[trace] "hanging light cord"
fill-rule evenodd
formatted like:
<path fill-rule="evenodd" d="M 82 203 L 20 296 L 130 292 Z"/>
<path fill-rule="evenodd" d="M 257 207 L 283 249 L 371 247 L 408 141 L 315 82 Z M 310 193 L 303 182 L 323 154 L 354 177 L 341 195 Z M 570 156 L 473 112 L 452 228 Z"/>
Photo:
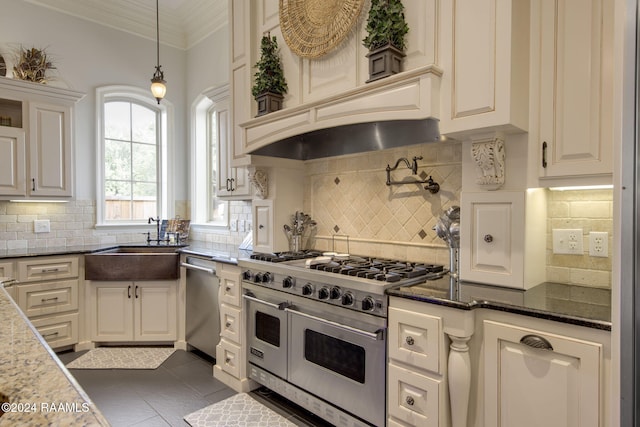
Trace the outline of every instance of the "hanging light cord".
<path fill-rule="evenodd" d="M 159 0 L 156 0 L 156 27 L 157 39 L 156 37 L 157 43 L 157 66 L 160 67 L 159 60 Z"/>

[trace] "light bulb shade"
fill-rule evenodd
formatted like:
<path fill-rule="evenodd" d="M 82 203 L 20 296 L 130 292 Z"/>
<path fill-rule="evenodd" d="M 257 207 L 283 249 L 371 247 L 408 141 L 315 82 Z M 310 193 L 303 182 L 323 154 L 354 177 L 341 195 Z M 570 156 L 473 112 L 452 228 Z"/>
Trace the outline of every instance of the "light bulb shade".
<path fill-rule="evenodd" d="M 151 81 L 151 90 L 152 94 L 157 100 L 159 105 L 161 99 L 163 99 L 166 93 L 166 82 L 163 77 L 163 73 L 160 69 L 160 66 L 158 65 Z"/>

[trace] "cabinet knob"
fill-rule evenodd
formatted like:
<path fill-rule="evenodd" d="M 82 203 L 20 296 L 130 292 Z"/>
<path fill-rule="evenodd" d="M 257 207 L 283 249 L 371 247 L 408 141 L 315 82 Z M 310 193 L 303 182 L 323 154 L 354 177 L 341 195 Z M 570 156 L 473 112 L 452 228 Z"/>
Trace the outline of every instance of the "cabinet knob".
<path fill-rule="evenodd" d="M 230 323 L 232 322 L 226 322 L 225 326 L 226 328 L 230 328 L 232 324 Z"/>
<path fill-rule="evenodd" d="M 409 336 L 407 336 L 405 340 L 406 344 L 411 346 L 414 345 L 415 341 L 413 337 Z"/>
<path fill-rule="evenodd" d="M 229 286 L 228 285 L 225 289 L 227 293 L 228 292 L 231 291 L 231 287 Z"/>
<path fill-rule="evenodd" d="M 260 229 L 263 229 L 264 227 L 265 226 L 261 224 L 257 227 Z"/>
<path fill-rule="evenodd" d="M 408 396 L 407 396 L 405 400 L 406 402 L 409 406 L 413 406 L 415 402 L 413 398 L 414 397 Z"/>
<path fill-rule="evenodd" d="M 231 358 L 225 358 L 225 362 L 226 364 L 230 364 L 231 360 Z"/>
<path fill-rule="evenodd" d="M 484 236 L 484 241 L 487 243 L 491 243 L 493 240 L 493 236 L 489 234 L 488 234 Z"/>

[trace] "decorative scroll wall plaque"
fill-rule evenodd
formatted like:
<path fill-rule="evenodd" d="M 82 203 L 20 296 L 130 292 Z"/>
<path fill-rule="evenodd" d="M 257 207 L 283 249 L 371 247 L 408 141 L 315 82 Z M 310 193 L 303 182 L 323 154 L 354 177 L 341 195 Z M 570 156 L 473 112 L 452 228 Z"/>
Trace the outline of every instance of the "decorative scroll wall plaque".
<path fill-rule="evenodd" d="M 471 153 L 476 165 L 476 183 L 483 186 L 489 190 L 495 190 L 501 187 L 505 181 L 505 156 L 504 141 L 501 137 L 497 137 L 492 140 L 476 142 L 472 143 Z"/>

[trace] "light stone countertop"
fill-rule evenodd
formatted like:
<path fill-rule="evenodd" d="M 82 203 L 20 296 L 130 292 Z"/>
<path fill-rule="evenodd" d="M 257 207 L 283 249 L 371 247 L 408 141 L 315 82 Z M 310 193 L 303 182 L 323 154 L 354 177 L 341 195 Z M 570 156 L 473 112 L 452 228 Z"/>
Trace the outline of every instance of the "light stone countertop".
<path fill-rule="evenodd" d="M 10 297 L 2 284 L 0 285 L 0 392 L 8 397 L 8 404 L 1 406 L 5 413 L 0 416 L 0 426 L 44 426 L 48 425 L 65 426 L 109 426 L 108 422 L 44 340 Z"/>

